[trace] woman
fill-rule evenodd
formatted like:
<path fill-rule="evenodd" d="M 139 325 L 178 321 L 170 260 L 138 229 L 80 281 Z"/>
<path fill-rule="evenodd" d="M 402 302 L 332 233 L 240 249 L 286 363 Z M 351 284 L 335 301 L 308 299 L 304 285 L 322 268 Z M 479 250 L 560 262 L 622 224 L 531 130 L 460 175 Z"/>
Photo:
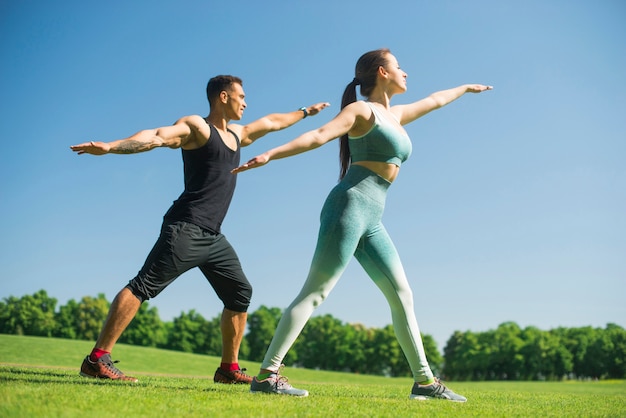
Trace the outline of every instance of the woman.
<path fill-rule="evenodd" d="M 321 213 L 321 224 L 316 248 L 308 277 L 299 294 L 283 314 L 261 367 L 259 375 L 252 380 L 251 391 L 307 396 L 307 391 L 294 388 L 278 373 L 283 359 L 317 306 L 323 302 L 337 282 L 353 254 L 384 295 L 391 309 L 393 324 L 397 339 L 409 363 L 415 381 L 409 398 L 422 400 L 441 398 L 465 403 L 466 398 L 454 393 L 435 378 L 427 362 L 414 310 L 412 293 L 397 252 L 381 221 L 388 187 L 396 179 L 401 165 L 411 154 L 411 142 L 402 126 L 457 99 L 467 92 L 476 93 L 493 88 L 485 85 L 465 85 L 435 93 L 412 104 L 389 106 L 392 96 L 406 91 L 406 75 L 388 49 L 379 49 L 362 55 L 356 65 L 354 80 L 347 86 L 342 99 L 342 110 L 332 121 L 317 129 L 306 133 L 288 143 L 257 156 L 232 172 L 236 173 L 264 165 L 271 160 L 289 157 L 318 147 L 340 136 L 341 180 L 328 196 Z M 356 101 L 356 85 L 367 101 Z"/>

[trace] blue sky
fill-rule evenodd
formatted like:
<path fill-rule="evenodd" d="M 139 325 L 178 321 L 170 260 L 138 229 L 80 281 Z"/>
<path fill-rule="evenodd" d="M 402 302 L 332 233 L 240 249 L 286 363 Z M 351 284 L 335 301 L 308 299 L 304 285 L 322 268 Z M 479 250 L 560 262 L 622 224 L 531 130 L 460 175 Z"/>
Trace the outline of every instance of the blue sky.
<path fill-rule="evenodd" d="M 414 152 L 390 191 L 384 221 L 399 250 L 414 291 L 418 321 L 423 332 L 434 336 L 441 349 L 454 330 L 487 331 L 506 321 L 547 329 L 559 326 L 605 326 L 609 321 L 626 327 L 626 82 L 626 5 L 621 1 L 370 1 L 263 2 L 163 1 L 25 1 L 0 3 L 0 137 L 4 148 L 0 154 L 0 215 L 4 222 L 0 242 L 0 297 L 21 296 L 44 289 L 60 303 L 104 293 L 109 300 L 137 272 L 158 235 L 162 216 L 183 188 L 181 151 L 161 149 L 138 155 L 75 156 L 68 147 L 87 140 L 116 140 L 142 129 L 167 125 L 184 115 L 209 113 L 204 91 L 208 78 L 220 73 L 242 76 L 248 104 L 242 123 L 249 122 L 268 113 L 289 111 L 320 101 L 331 101 L 331 108 L 284 131 L 269 135 L 243 151 L 244 160 L 328 121 L 339 111 L 341 94 L 353 75 L 355 61 L 364 51 L 389 46 L 408 75 L 408 93 L 393 98 L 395 105 L 417 100 L 435 91 L 470 82 L 494 85 L 494 91 L 468 96 L 407 126 Z M 262 305 L 283 308 L 292 300 L 306 276 L 317 234 L 319 209 L 338 176 L 338 145 L 335 140 L 320 149 L 240 175 L 237 192 L 222 229 L 237 250 L 255 290 L 251 311 Z M 335 289 L 316 313 L 377 327 L 392 323 L 386 301 L 354 260 Z M 151 302 L 165 321 L 192 309 L 211 319 L 221 312 L 221 303 L 198 271 L 191 271 Z"/>

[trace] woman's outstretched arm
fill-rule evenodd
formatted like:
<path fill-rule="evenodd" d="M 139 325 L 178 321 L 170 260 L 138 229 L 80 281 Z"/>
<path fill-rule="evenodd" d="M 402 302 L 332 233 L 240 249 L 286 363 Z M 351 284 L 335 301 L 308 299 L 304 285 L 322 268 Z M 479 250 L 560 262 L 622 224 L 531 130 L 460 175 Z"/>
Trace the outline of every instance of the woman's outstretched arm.
<path fill-rule="evenodd" d="M 357 117 L 363 109 L 358 103 L 352 103 L 344 108 L 335 118 L 321 127 L 307 132 L 289 142 L 258 155 L 239 167 L 235 168 L 232 173 L 237 173 L 262 166 L 266 164 L 271 160 L 286 158 L 315 149 L 343 135 L 349 131 L 355 123 Z"/>
<path fill-rule="evenodd" d="M 479 93 L 484 91 L 493 89 L 492 86 L 477 84 L 466 84 L 450 89 L 439 91 L 432 94 L 425 98 L 410 104 L 393 106 L 392 111 L 398 118 L 402 125 L 408 124 L 432 111 L 440 108 L 454 101 L 462 96 L 466 93 Z"/>

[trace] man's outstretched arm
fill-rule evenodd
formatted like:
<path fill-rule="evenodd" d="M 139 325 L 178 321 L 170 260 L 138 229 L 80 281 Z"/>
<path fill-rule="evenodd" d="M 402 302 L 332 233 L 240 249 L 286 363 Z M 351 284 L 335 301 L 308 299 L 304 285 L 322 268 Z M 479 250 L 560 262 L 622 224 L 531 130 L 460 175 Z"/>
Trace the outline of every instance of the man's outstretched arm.
<path fill-rule="evenodd" d="M 331 105 L 326 102 L 321 102 L 292 112 L 284 113 L 276 113 L 267 115 L 242 127 L 240 136 L 241 146 L 247 146 L 268 133 L 284 129 L 302 120 L 308 116 L 313 116 L 317 114 L 322 110 Z"/>
<path fill-rule="evenodd" d="M 191 135 L 195 121 L 193 116 L 182 118 L 173 125 L 159 128 L 142 130 L 129 137 L 123 139 L 107 142 L 91 141 L 69 147 L 79 154 L 103 155 L 108 153 L 121 154 L 131 154 L 143 152 L 159 147 L 180 148 L 188 141 Z"/>

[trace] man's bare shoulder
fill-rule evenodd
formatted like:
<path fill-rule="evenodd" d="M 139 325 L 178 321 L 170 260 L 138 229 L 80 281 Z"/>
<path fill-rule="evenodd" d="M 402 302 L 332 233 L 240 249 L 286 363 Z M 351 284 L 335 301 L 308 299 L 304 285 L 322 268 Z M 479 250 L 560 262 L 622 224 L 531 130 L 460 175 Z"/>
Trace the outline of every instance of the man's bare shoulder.
<path fill-rule="evenodd" d="M 202 116 L 193 114 L 195 115 L 189 115 L 180 117 L 175 123 L 176 124 L 185 124 L 193 128 L 198 128 L 206 126 L 207 124 L 206 120 Z"/>
<path fill-rule="evenodd" d="M 177 120 L 175 124 L 183 124 L 188 126 L 191 132 L 192 136 L 194 136 L 196 140 L 202 142 L 207 139 L 210 135 L 210 128 L 208 123 L 205 118 L 199 115 L 187 115 L 189 116 L 184 116 Z"/>
<path fill-rule="evenodd" d="M 210 128 L 205 118 L 199 115 L 190 115 L 179 118 L 174 125 L 187 125 L 190 134 L 183 148 L 188 149 L 192 149 L 197 148 L 205 144 L 211 134 Z"/>

